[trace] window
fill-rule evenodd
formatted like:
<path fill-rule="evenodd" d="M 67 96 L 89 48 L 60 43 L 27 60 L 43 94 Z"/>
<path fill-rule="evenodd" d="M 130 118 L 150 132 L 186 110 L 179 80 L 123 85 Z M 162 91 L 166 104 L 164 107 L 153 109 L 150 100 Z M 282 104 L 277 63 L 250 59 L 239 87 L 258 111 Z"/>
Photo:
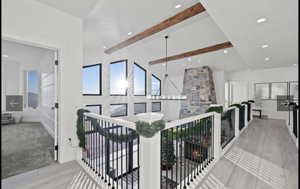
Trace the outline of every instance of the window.
<path fill-rule="evenodd" d="M 290 94 L 289 95 L 293 96 L 294 99 L 298 99 L 298 82 L 290 82 L 289 85 L 289 89 L 290 87 L 289 92 Z"/>
<path fill-rule="evenodd" d="M 110 111 L 111 117 L 114 117 L 127 116 L 127 104 L 111 104 L 110 107 Z"/>
<path fill-rule="evenodd" d="M 161 110 L 161 102 L 152 102 L 152 112 L 160 112 Z"/>
<path fill-rule="evenodd" d="M 102 107 L 99 103 L 99 105 L 86 105 L 85 109 L 90 111 L 91 113 L 95 113 L 101 115 L 102 113 Z"/>
<path fill-rule="evenodd" d="M 269 83 L 256 83 L 255 86 L 255 98 L 258 99 L 269 99 L 270 97 Z"/>
<path fill-rule="evenodd" d="M 93 65 L 85 66 L 83 68 L 83 95 L 101 95 L 101 64 L 95 64 L 97 65 Z"/>
<path fill-rule="evenodd" d="M 134 103 L 134 114 L 145 113 L 146 111 L 146 103 Z"/>
<path fill-rule="evenodd" d="M 127 78 L 127 60 L 124 60 L 120 61 L 114 62 L 110 64 L 110 94 L 113 95 L 127 95 L 127 89 L 128 85 Z"/>
<path fill-rule="evenodd" d="M 34 108 L 35 110 L 38 106 L 39 102 L 39 76 L 38 72 L 34 71 L 28 71 L 26 76 L 27 88 L 26 92 L 27 100 L 27 107 Z"/>
<path fill-rule="evenodd" d="M 142 68 L 142 67 L 135 63 L 133 68 L 134 78 L 134 95 L 139 96 L 146 96 L 146 79 L 147 73 L 146 75 L 146 70 Z"/>
<path fill-rule="evenodd" d="M 153 74 L 151 78 L 152 84 L 152 88 L 151 95 L 160 96 L 161 94 L 161 80 L 155 76 Z"/>
<path fill-rule="evenodd" d="M 285 82 L 281 82 L 283 83 L 271 83 L 271 99 L 277 99 L 277 96 L 280 95 L 288 95 L 287 92 L 288 88 L 288 84 Z"/>

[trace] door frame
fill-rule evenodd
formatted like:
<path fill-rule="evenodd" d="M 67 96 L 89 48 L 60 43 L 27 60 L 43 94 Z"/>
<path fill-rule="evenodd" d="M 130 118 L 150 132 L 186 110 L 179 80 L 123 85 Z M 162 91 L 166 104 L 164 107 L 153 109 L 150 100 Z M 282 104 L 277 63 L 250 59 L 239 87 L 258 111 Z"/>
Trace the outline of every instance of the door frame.
<path fill-rule="evenodd" d="M 7 40 L 8 41 L 31 46 L 51 50 L 54 52 L 54 61 L 58 61 L 58 65 L 57 65 L 53 62 L 54 69 L 54 73 L 55 97 L 55 104 L 52 105 L 55 107 L 54 120 L 54 160 L 58 163 L 60 159 L 59 156 L 59 152 L 58 145 L 59 147 L 61 142 L 59 139 L 60 133 L 60 129 L 59 122 L 60 112 L 56 103 L 60 104 L 60 98 L 59 100 L 60 92 L 60 84 L 59 86 L 60 80 L 60 63 L 59 65 L 61 54 L 61 49 L 58 47 L 50 46 L 45 44 L 39 43 L 33 42 L 35 41 L 24 40 L 18 37 L 11 37 L 3 35 L 1 35 L 1 39 L 3 40 Z"/>

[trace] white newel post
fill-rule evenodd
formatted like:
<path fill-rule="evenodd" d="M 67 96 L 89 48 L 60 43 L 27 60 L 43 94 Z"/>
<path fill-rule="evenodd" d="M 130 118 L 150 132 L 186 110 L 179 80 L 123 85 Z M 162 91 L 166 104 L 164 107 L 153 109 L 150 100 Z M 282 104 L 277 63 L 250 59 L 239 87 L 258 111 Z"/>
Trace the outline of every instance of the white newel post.
<path fill-rule="evenodd" d="M 236 138 L 239 137 L 240 132 L 239 129 L 239 108 L 235 107 L 235 136 Z"/>
<path fill-rule="evenodd" d="M 244 104 L 244 110 L 245 108 L 244 115 L 244 119 L 245 127 L 244 127 L 245 129 L 248 125 L 247 116 L 248 109 L 246 104 Z"/>
<path fill-rule="evenodd" d="M 254 103 L 250 102 L 251 106 L 250 107 L 250 121 L 254 120 L 253 119 L 253 109 Z"/>
<path fill-rule="evenodd" d="M 219 113 L 214 113 L 214 126 L 213 124 L 214 129 L 213 138 L 214 136 L 214 141 L 213 145 L 214 151 L 214 156 L 216 162 L 220 157 L 221 152 L 222 154 L 221 141 L 221 114 Z"/>
<path fill-rule="evenodd" d="M 140 155 L 139 153 L 140 161 L 140 184 L 141 188 L 146 189 L 159 189 L 160 187 L 160 164 L 161 156 L 160 152 L 161 144 L 160 140 L 161 136 L 159 131 L 152 138 L 147 138 L 140 136 Z"/>

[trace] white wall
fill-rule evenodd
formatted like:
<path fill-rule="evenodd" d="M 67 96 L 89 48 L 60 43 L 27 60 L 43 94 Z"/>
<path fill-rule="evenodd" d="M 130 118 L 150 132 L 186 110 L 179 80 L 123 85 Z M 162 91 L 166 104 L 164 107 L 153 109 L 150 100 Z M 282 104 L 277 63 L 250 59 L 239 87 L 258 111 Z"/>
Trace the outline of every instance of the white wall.
<path fill-rule="evenodd" d="M 20 94 L 20 73 L 19 75 L 20 68 L 20 64 L 16 62 L 10 61 L 6 61 L 2 59 L 1 64 L 1 84 L 2 82 L 1 91 L 1 110 L 2 112 L 6 110 L 6 95 L 16 95 Z"/>
<path fill-rule="evenodd" d="M 59 80 L 59 100 L 60 106 L 58 123 L 59 121 L 59 162 L 65 162 L 75 159 L 77 149 L 72 147 L 68 142 L 68 138 L 72 138 L 75 143 L 77 141 L 76 130 L 76 110 L 81 104 L 81 74 L 82 76 L 81 68 L 83 60 L 82 51 L 82 21 L 79 19 L 45 5 L 32 0 L 2 0 L 2 36 L 45 46 L 58 48 L 60 53 Z"/>
<path fill-rule="evenodd" d="M 235 99 L 245 100 L 250 99 L 254 99 L 254 83 L 265 82 L 279 82 L 294 81 L 298 81 L 298 67 L 295 66 L 291 67 L 286 67 L 267 69 L 255 70 L 249 71 L 233 72 L 228 75 L 228 80 L 241 84 L 235 86 L 240 86 L 235 89 L 236 93 L 234 95 L 238 96 Z M 288 118 L 288 112 L 277 112 L 277 102 L 273 100 L 264 100 L 262 103 L 263 111 L 263 115 L 267 115 L 271 118 L 284 119 Z M 243 97 L 247 94 L 247 99 Z"/>

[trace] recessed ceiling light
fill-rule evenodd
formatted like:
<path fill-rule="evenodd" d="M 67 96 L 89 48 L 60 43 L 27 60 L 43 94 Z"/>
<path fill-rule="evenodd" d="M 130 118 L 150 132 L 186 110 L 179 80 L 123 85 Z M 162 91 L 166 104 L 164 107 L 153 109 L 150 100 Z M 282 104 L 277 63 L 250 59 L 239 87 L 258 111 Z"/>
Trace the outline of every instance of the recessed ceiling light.
<path fill-rule="evenodd" d="M 268 57 L 267 57 L 263 60 L 268 61 L 271 59 Z"/>
<path fill-rule="evenodd" d="M 106 49 L 106 46 L 103 46 L 104 49 Z"/>
<path fill-rule="evenodd" d="M 2 56 L 6 58 L 8 58 L 8 55 L 4 54 Z"/>
<path fill-rule="evenodd" d="M 132 33 L 133 32 L 128 32 L 128 35 L 131 35 Z"/>
<path fill-rule="evenodd" d="M 188 61 L 191 62 L 191 58 L 189 56 Z"/>
<path fill-rule="evenodd" d="M 181 7 L 183 5 L 178 4 L 174 7 L 177 9 Z"/>
<path fill-rule="evenodd" d="M 262 23 L 266 21 L 266 18 L 262 17 L 262 18 L 257 19 L 257 23 Z"/>
<path fill-rule="evenodd" d="M 266 44 L 265 44 L 261 46 L 263 47 L 261 48 L 266 48 L 270 46 Z"/>
<path fill-rule="evenodd" d="M 226 54 L 229 52 L 226 50 L 223 51 L 225 55 Z"/>
<path fill-rule="evenodd" d="M 294 64 L 292 65 L 297 66 L 299 64 Z"/>

